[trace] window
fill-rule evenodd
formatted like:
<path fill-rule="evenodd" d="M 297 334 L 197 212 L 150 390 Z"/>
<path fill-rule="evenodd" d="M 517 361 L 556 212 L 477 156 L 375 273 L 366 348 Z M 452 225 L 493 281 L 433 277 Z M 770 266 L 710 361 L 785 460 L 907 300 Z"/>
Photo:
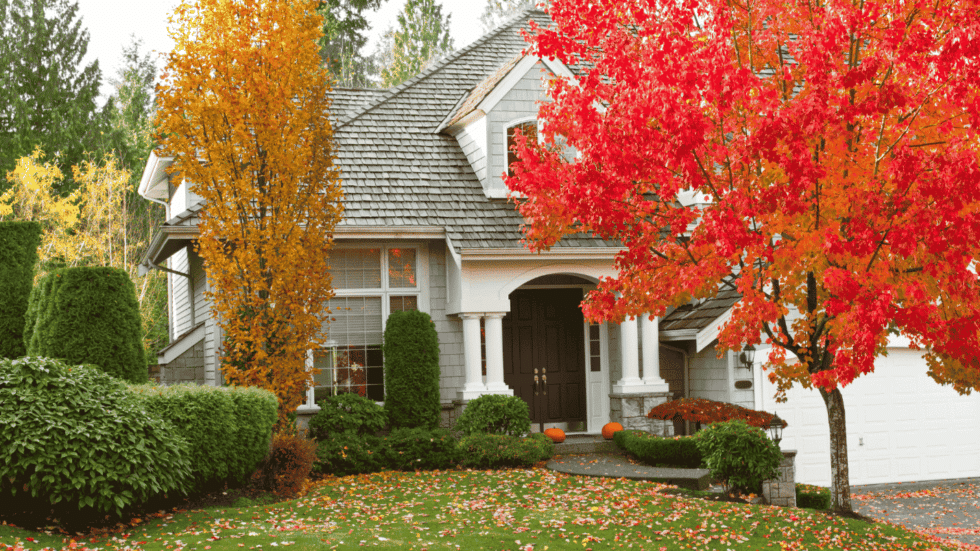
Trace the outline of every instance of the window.
<path fill-rule="evenodd" d="M 328 304 L 330 322 L 323 322 L 322 329 L 326 337 L 325 347 L 311 351 L 311 364 L 322 371 L 314 377 L 314 387 L 308 392 L 308 403 L 313 406 L 320 397 L 351 392 L 379 402 L 384 399 L 382 340 L 384 324 L 391 311 L 418 310 L 421 290 L 418 276 L 419 248 L 385 246 L 370 248 L 337 247 L 331 253 L 330 268 L 336 295 Z"/>
<path fill-rule="evenodd" d="M 514 176 L 510 166 L 519 159 L 513 149 L 516 143 L 515 138 L 515 130 L 520 129 L 523 135 L 530 140 L 536 140 L 538 129 L 536 120 L 530 120 L 512 125 L 507 128 L 507 171 L 509 176 Z"/>

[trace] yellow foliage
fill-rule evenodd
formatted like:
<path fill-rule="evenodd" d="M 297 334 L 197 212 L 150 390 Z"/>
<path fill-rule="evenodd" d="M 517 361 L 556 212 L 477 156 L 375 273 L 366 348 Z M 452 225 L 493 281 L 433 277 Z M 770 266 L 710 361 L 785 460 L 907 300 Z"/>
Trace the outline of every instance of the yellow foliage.
<path fill-rule="evenodd" d="M 0 196 L 0 221 L 11 220 L 38 221 L 46 228 L 70 228 L 77 223 L 79 215 L 78 194 L 74 193 L 67 197 L 59 197 L 54 184 L 63 178 L 63 174 L 54 163 L 42 163 L 43 151 L 37 149 L 29 156 L 18 159 L 14 169 L 6 174 L 7 180 L 14 185 Z"/>
<path fill-rule="evenodd" d="M 342 213 L 339 171 L 335 166 L 331 127 L 328 118 L 328 76 L 319 61 L 317 43 L 322 31 L 316 0 L 185 0 L 172 13 L 170 33 L 176 44 L 167 61 L 158 95 L 158 139 L 166 155 L 174 157 L 171 174 L 180 174 L 180 181 L 193 182 L 195 192 L 204 199 L 198 246 L 210 283 L 208 297 L 226 338 L 222 354 L 224 378 L 233 384 L 259 386 L 272 390 L 279 398 L 282 418 L 300 404 L 312 374 L 306 371 L 307 350 L 318 346 L 323 306 L 332 295 L 327 267 L 333 229 Z"/>

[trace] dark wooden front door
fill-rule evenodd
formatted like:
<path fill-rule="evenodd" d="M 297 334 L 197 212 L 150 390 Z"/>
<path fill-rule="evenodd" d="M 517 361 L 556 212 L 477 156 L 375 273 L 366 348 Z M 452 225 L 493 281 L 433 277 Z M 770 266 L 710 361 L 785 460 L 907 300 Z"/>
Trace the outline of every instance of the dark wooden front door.
<path fill-rule="evenodd" d="M 528 403 L 533 423 L 578 423 L 586 420 L 586 395 L 583 315 L 579 307 L 583 295 L 581 289 L 517 290 L 510 295 L 511 310 L 503 320 L 504 361 L 505 381 L 517 395 Z"/>

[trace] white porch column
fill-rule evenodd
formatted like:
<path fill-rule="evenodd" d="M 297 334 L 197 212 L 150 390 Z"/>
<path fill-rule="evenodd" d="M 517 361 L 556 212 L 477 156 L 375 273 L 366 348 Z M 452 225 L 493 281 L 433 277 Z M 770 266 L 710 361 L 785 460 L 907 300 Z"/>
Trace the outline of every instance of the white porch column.
<path fill-rule="evenodd" d="M 620 340 L 622 377 L 613 387 L 613 393 L 620 394 L 637 392 L 642 390 L 643 382 L 639 377 L 638 337 L 637 320 L 632 317 L 623 321 L 620 325 Z"/>
<path fill-rule="evenodd" d="M 486 393 L 486 387 L 483 382 L 482 375 L 480 324 L 482 314 L 476 313 L 462 313 L 463 323 L 464 357 L 465 373 L 465 382 L 462 390 L 458 391 L 459 400 L 472 400 Z"/>
<path fill-rule="evenodd" d="M 654 391 L 669 392 L 669 386 L 660 375 L 659 348 L 659 326 L 657 318 L 650 319 L 650 315 L 643 315 L 640 321 L 643 356 L 643 383 Z"/>
<path fill-rule="evenodd" d="M 486 352 L 487 368 L 487 379 L 486 383 L 487 393 L 513 395 L 513 390 L 508 387 L 504 381 L 503 341 L 502 330 L 502 318 L 507 314 L 501 313 L 487 313 L 485 319 Z"/>

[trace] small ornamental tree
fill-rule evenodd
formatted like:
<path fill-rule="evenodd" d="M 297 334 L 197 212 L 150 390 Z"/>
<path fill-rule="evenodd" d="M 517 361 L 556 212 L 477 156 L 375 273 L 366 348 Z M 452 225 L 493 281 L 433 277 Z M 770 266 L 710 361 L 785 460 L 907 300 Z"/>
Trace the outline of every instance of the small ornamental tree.
<path fill-rule="evenodd" d="M 36 222 L 12 221 L 0 221 L 0 297 L 4 297 L 0 301 L 0 358 L 17 358 L 23 356 L 26 351 L 23 333 L 25 325 L 28 298 L 31 291 L 41 238 L 41 225 Z"/>
<path fill-rule="evenodd" d="M 28 309 L 25 337 L 28 355 L 57 358 L 71 364 L 90 364 L 113 376 L 134 383 L 146 382 L 148 377 L 142 339 L 139 310 L 132 281 L 123 269 L 104 267 L 80 267 L 57 270 L 44 277 L 33 290 Z"/>
<path fill-rule="evenodd" d="M 845 412 L 840 387 L 873 370 L 893 334 L 903 336 L 924 353 L 932 378 L 965 394 L 980 384 L 980 299 L 975 261 L 980 255 L 980 107 L 980 10 L 976 1 L 886 2 L 747 0 L 555 0 L 548 4 L 554 27 L 534 30 L 529 53 L 582 69 L 576 80 L 556 81 L 539 115 L 544 124 L 537 140 L 519 139 L 509 188 L 526 196 L 519 203 L 531 249 L 547 249 L 565 234 L 584 232 L 623 243 L 616 260 L 618 276 L 603 280 L 582 309 L 591 321 L 615 321 L 638 314 L 663 315 L 670 306 L 715 296 L 722 287 L 741 295 L 719 335 L 719 352 L 765 341 L 771 347 L 766 368 L 782 392 L 795 384 L 818 390 L 825 403 L 829 420 L 833 510 L 850 511 Z"/>
<path fill-rule="evenodd" d="M 429 314 L 417 311 L 391 312 L 386 325 L 384 336 L 385 411 L 392 427 L 423 428 L 435 429 L 440 422 L 439 357 L 438 335 Z"/>
<path fill-rule="evenodd" d="M 317 0 L 185 0 L 175 9 L 169 31 L 176 45 L 168 57 L 158 92 L 157 135 L 164 152 L 174 159 L 171 169 L 175 184 L 191 183 L 207 205 L 201 213 L 199 249 L 210 284 L 206 294 L 227 340 L 222 351 L 223 373 L 229 384 L 265 387 L 280 399 L 280 423 L 302 402 L 315 370 L 306 371 L 306 352 L 322 344 L 321 308 L 333 296 L 328 269 L 332 232 L 342 213 L 340 182 L 328 116 L 330 79 L 319 60 L 317 42 L 323 35 Z"/>

